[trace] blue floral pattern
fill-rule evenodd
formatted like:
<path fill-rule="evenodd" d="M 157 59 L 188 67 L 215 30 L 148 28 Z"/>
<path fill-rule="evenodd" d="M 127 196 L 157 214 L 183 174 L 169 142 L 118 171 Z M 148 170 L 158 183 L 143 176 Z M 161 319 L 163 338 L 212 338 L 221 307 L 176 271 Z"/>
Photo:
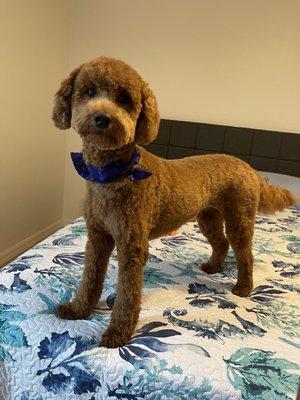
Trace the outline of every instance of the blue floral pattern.
<path fill-rule="evenodd" d="M 241 390 L 243 398 L 248 399 L 261 399 L 265 400 L 274 399 L 278 400 L 290 398 L 287 394 L 292 394 L 296 392 L 298 386 L 299 378 L 298 374 L 288 372 L 288 370 L 295 371 L 299 369 L 298 365 L 284 359 L 280 359 L 273 357 L 277 352 L 266 351 L 250 348 L 241 348 L 231 355 L 230 359 L 224 359 L 227 365 L 228 375 L 229 379 L 233 386 Z M 270 386 L 270 379 L 274 381 Z"/>
<path fill-rule="evenodd" d="M 150 256 L 144 271 L 143 303 L 138 326 L 130 342 L 116 350 L 99 347 L 101 336 L 108 325 L 115 299 L 118 268 L 116 251 L 112 253 L 100 303 L 90 317 L 83 320 L 72 321 L 59 319 L 56 313 L 57 306 L 72 299 L 80 283 L 84 264 L 84 248 L 86 241 L 86 229 L 84 220 L 80 218 L 37 245 L 0 271 L 0 397 L 24 400 L 81 399 L 85 400 L 120 399 L 191 399 L 274 400 L 295 398 L 299 376 L 300 340 L 300 315 L 297 296 L 300 292 L 299 271 L 300 210 L 292 208 L 274 216 L 258 216 L 254 240 L 254 271 L 255 287 L 248 299 L 233 296 L 231 291 L 236 279 L 235 257 L 230 250 L 223 271 L 213 275 L 206 275 L 198 266 L 209 258 L 211 249 L 195 223 L 189 223 L 180 229 L 177 236 L 158 239 L 150 242 Z M 1 375 L 1 365 L 5 365 L 5 372 Z"/>
<path fill-rule="evenodd" d="M 67 331 L 60 334 L 53 332 L 50 339 L 46 338 L 40 342 L 38 356 L 42 360 L 50 360 L 45 368 L 37 371 L 37 375 L 44 375 L 42 385 L 50 392 L 57 394 L 63 393 L 68 386 L 72 386 L 74 394 L 81 394 L 89 392 L 95 392 L 95 390 L 100 384 L 99 380 L 91 373 L 88 363 L 84 354 L 86 350 L 90 349 L 97 344 L 97 339 L 88 340 L 80 336 L 70 337 L 69 332 Z"/>
<path fill-rule="evenodd" d="M 17 325 L 12 321 L 21 321 L 26 319 L 26 315 L 18 310 L 13 306 L 8 304 L 4 304 L 0 303 L 0 362 L 6 360 L 13 360 L 13 356 L 9 353 L 11 348 L 16 348 L 27 347 L 28 345 L 27 339 L 25 334 L 21 327 Z"/>

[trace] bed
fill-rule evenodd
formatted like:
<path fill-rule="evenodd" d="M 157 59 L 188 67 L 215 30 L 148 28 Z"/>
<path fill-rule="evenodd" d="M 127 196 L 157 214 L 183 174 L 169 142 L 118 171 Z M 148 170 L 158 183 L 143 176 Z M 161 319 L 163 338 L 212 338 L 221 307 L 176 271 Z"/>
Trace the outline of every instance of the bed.
<path fill-rule="evenodd" d="M 88 400 L 109 399 L 231 399 L 253 399 L 276 400 L 296 398 L 299 375 L 300 345 L 299 315 L 300 269 L 300 208 L 294 207 L 272 216 L 257 216 L 254 244 L 255 267 L 254 271 L 255 287 L 250 297 L 245 299 L 234 296 L 231 291 L 236 275 L 233 252 L 229 252 L 223 273 L 208 276 L 197 267 L 210 256 L 210 247 L 193 222 L 182 227 L 176 236 L 163 237 L 150 243 L 150 256 L 144 271 L 143 303 L 138 326 L 131 341 L 123 348 L 109 349 L 99 347 L 100 337 L 108 324 L 115 297 L 117 270 L 116 252 L 112 254 L 102 297 L 95 312 L 86 320 L 70 321 L 59 319 L 55 314 L 56 305 L 71 300 L 79 284 L 82 272 L 86 231 L 84 220 L 79 218 L 32 248 L 0 271 L 0 392 L 3 399 L 13 400 L 80 399 Z M 271 180 L 282 181 L 297 191 L 300 187 L 300 179 L 269 174 Z"/>

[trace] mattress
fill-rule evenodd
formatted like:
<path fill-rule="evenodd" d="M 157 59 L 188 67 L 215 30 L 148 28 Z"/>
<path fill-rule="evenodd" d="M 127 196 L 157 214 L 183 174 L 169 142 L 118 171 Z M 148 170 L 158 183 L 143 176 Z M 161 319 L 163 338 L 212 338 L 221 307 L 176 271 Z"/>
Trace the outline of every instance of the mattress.
<path fill-rule="evenodd" d="M 74 296 L 82 275 L 86 228 L 83 218 L 78 219 L 32 248 L 0 271 L 0 392 L 3 399 L 13 400 L 82 399 L 86 400 L 111 399 L 216 399 L 253 399 L 276 400 L 295 399 L 299 378 L 300 342 L 299 294 L 300 290 L 300 210 L 294 207 L 272 216 L 257 216 L 254 240 L 254 278 L 255 288 L 249 298 L 240 298 L 230 293 L 236 279 L 235 259 L 231 250 L 228 255 L 223 272 L 207 276 L 198 266 L 209 258 L 211 249 L 195 223 L 189 223 L 181 228 L 176 235 L 151 241 L 149 259 L 145 268 L 142 307 L 136 332 L 126 346 L 115 349 L 99 347 L 101 336 L 108 325 L 115 297 L 117 270 L 116 252 L 112 253 L 102 296 L 97 307 L 91 316 L 84 320 L 71 321 L 58 318 L 55 313 L 57 305 L 66 302 Z"/>

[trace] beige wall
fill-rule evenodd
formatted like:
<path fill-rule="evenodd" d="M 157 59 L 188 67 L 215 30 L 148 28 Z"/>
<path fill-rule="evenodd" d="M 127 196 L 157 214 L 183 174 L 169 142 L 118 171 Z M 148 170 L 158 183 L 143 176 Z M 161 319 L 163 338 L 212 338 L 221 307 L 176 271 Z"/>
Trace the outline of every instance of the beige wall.
<path fill-rule="evenodd" d="M 0 156 L 0 263 L 3 263 L 62 225 L 65 152 L 65 136 L 55 129 L 51 121 L 51 113 L 53 94 L 59 81 L 68 69 L 69 29 L 69 2 L 57 0 L 0 0 L 0 78 L 1 82 L 0 99 L 0 135 L 1 139 Z"/>
<path fill-rule="evenodd" d="M 153 87 L 158 98 L 163 117 L 236 125 L 244 125 L 259 128 L 299 132 L 300 128 L 299 102 L 300 98 L 300 0 L 294 0 L 153 0 L 112 0 L 108 1 L 90 0 L 72 0 L 72 33 L 70 67 L 101 54 L 114 56 L 125 60 L 137 68 Z"/>
<path fill-rule="evenodd" d="M 300 0 L 186 0 L 135 0 L 125 1 L 73 0 L 71 10 L 71 32 L 70 69 L 82 62 L 102 54 L 121 58 L 136 67 L 153 88 L 158 98 L 162 117 L 183 120 L 240 126 L 290 132 L 300 132 L 300 72 Z M 80 214 L 80 204 L 84 191 L 84 185 L 75 174 L 67 156 L 64 210 L 64 217 L 66 221 Z M 75 133 L 70 133 L 67 137 L 67 152 L 80 148 L 80 142 Z"/>

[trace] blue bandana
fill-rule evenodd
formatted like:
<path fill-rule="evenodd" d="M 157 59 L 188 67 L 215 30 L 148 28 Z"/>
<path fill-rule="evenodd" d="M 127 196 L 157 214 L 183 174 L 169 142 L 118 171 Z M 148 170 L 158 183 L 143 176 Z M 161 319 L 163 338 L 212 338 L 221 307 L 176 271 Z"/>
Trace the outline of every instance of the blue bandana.
<path fill-rule="evenodd" d="M 135 182 L 149 177 L 151 173 L 137 166 L 139 162 L 140 158 L 140 154 L 135 150 L 132 155 L 130 162 L 126 163 L 120 160 L 115 161 L 108 164 L 102 167 L 98 167 L 90 164 L 85 163 L 82 153 L 78 153 L 72 152 L 71 157 L 75 168 L 78 174 L 87 181 L 96 182 L 103 184 L 115 181 L 123 177 L 127 177 L 131 180 Z"/>

